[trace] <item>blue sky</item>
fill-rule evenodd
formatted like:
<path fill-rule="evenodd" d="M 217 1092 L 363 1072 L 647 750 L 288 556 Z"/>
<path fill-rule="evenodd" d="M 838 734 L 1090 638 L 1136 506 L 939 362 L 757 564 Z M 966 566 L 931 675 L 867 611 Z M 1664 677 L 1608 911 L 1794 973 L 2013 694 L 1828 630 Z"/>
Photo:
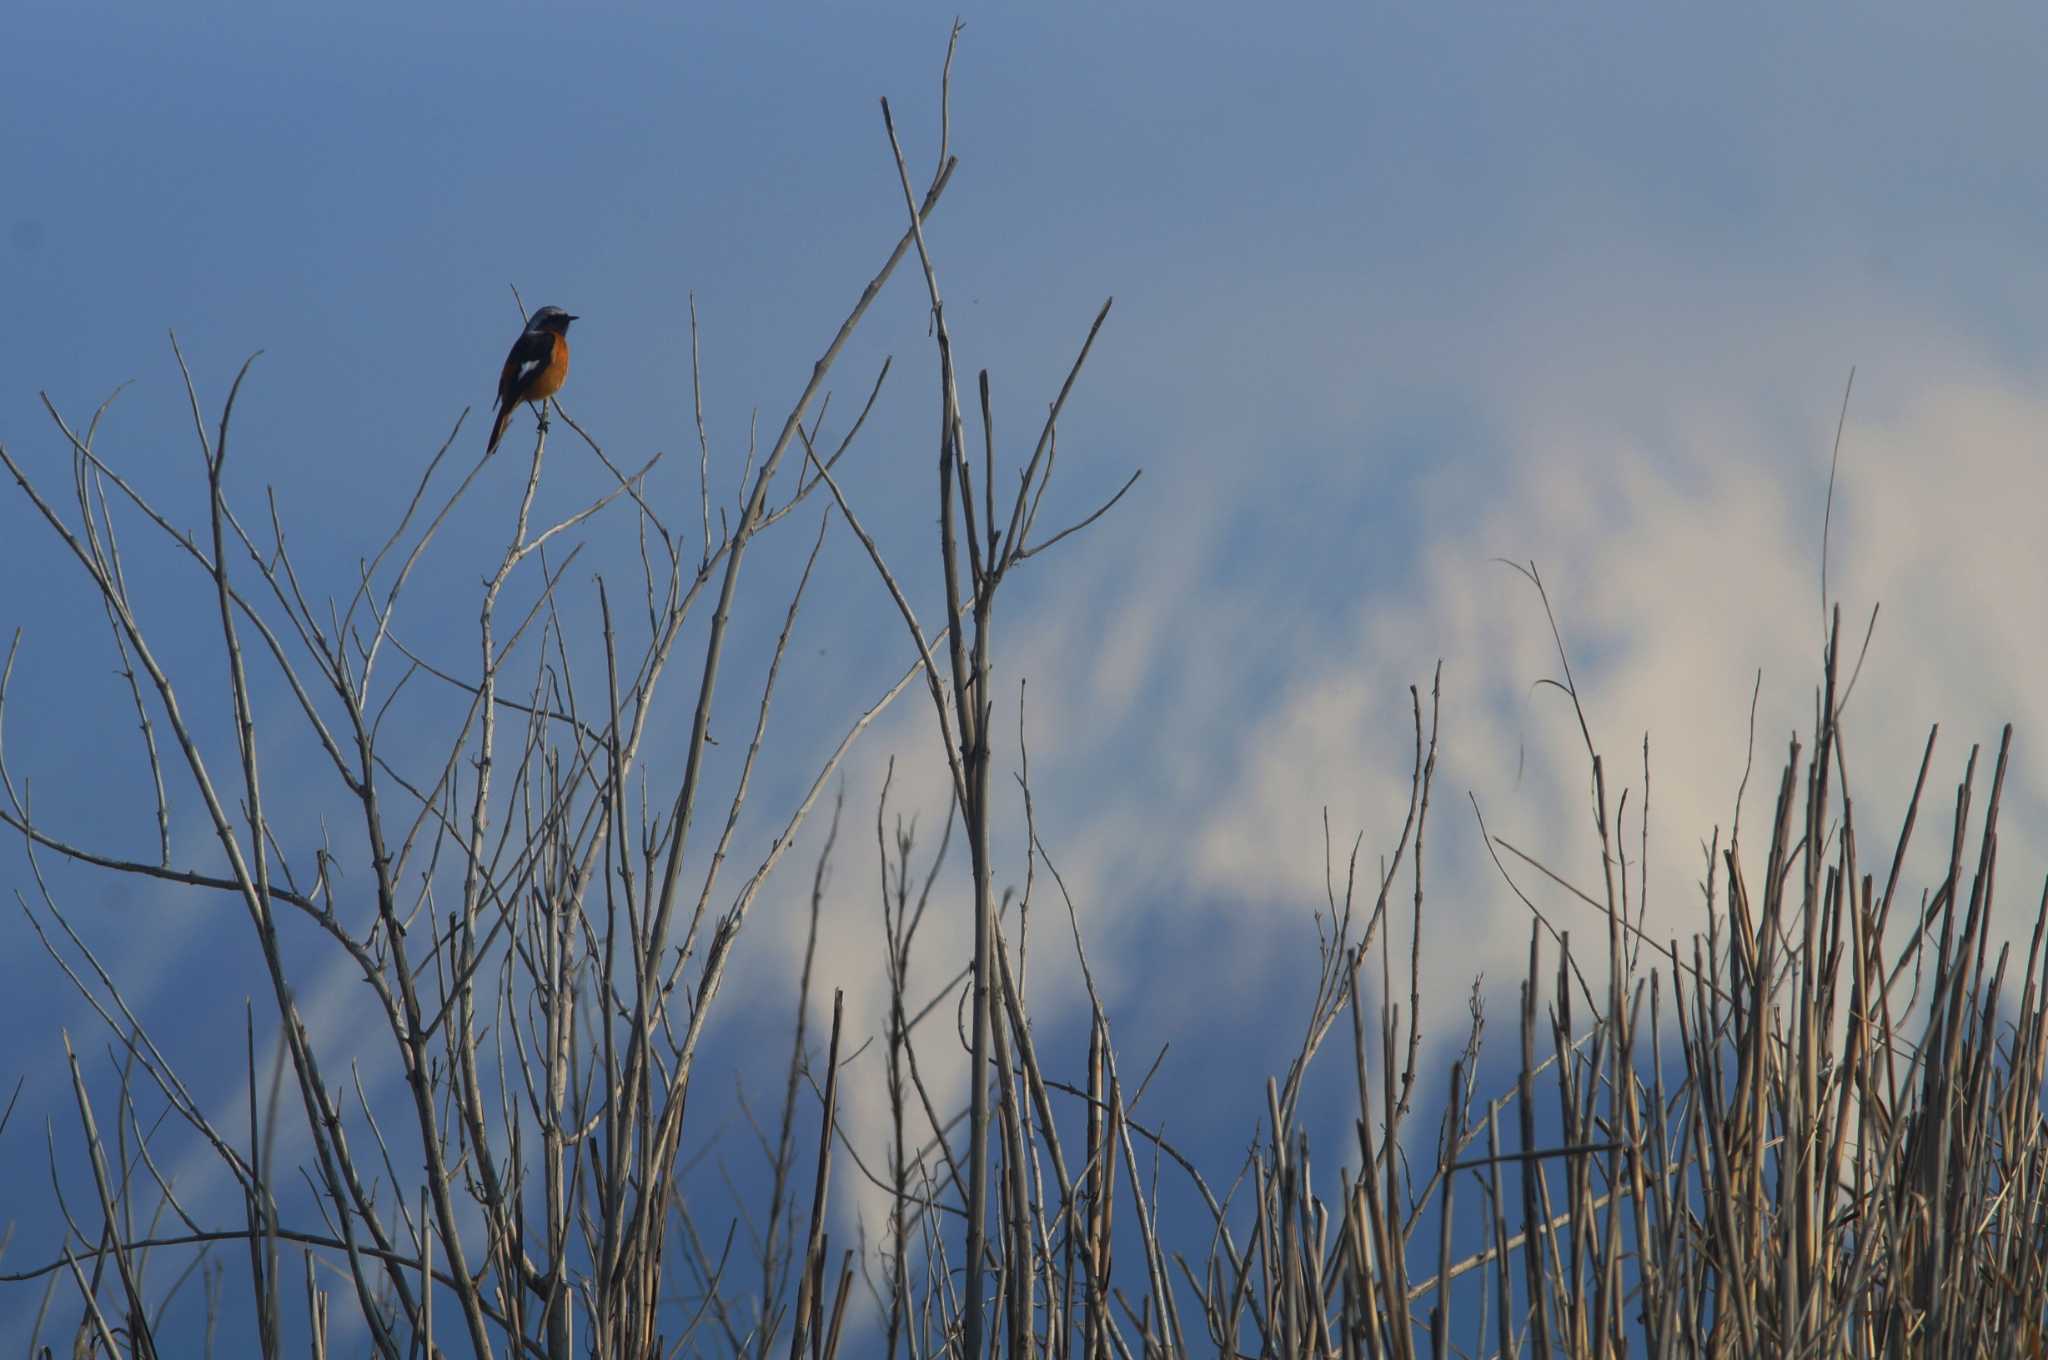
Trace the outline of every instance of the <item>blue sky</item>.
<path fill-rule="evenodd" d="M 1472 973 L 1512 978 L 1527 926 L 1471 834 L 1468 791 L 1499 829 L 1581 875 L 1591 867 L 1576 724 L 1531 683 L 1554 672 L 1539 605 L 1496 556 L 1544 567 L 1604 751 L 1633 770 L 1645 732 L 1653 750 L 1652 896 L 1671 931 L 1693 928 L 1699 844 L 1732 810 L 1757 671 L 1760 763 L 1809 720 L 1818 647 L 1820 514 L 1842 382 L 1857 367 L 1831 538 L 1831 589 L 1853 618 L 1885 609 L 1850 735 L 1871 826 L 1892 825 L 1929 723 L 1944 723 L 1943 785 L 2005 719 L 2021 724 L 2011 814 L 2040 824 L 2048 643 L 2033 605 L 2048 559 L 2035 514 L 2044 486 L 2042 68 L 2048 20 L 2029 8 L 1549 7 L 1176 4 L 970 8 L 955 71 L 952 146 L 963 162 L 931 235 L 964 363 L 991 369 L 1009 448 L 1033 431 L 1097 305 L 1117 303 L 1062 427 L 1061 511 L 1080 513 L 1142 466 L 1140 486 L 1102 529 L 1019 578 L 1003 637 L 1005 678 L 1028 677 L 1041 830 L 1068 874 L 1126 1032 L 1244 1056 L 1225 1145 L 1248 1131 L 1293 1028 L 1270 1020 L 1308 976 L 1325 807 L 1341 839 L 1390 844 L 1406 789 L 1407 689 L 1445 661 L 1445 750 L 1428 969 L 1452 1038 Z M 653 487 L 696 523 L 688 303 L 698 304 L 714 480 L 731 495 L 754 411 L 772 429 L 903 219 L 876 98 L 890 96 L 920 184 L 936 150 L 937 73 L 953 11 L 914 4 L 798 11 L 765 7 L 136 7 L 27 4 L 2 51 L 0 443 L 56 489 L 67 465 L 36 394 L 77 418 L 131 379 L 101 431 L 108 458 L 193 523 L 198 462 L 165 331 L 175 327 L 210 412 L 252 350 L 229 480 L 249 507 L 274 487 L 302 564 L 339 593 L 464 407 L 469 451 L 517 318 L 509 290 L 580 313 L 567 406 L 624 464 L 669 452 Z M 148 845 L 132 730 L 93 603 L 18 496 L 0 497 L 0 624 L 24 633 L 6 720 L 7 759 L 55 825 Z M 834 533 L 747 834 L 778 822 L 840 730 L 905 663 L 905 639 L 855 543 Z M 840 366 L 835 409 L 854 404 L 886 354 L 896 362 L 847 489 L 930 614 L 932 362 L 921 289 L 900 275 Z M 212 987 L 242 921 L 74 879 L 73 914 L 196 1053 L 257 981 Z M 35 1159 L 42 1118 L 67 1118 L 56 1027 L 94 1033 L 16 917 L 0 930 L 0 1074 L 30 1077 L 6 1156 Z M 451 531 L 405 626 L 456 660 L 516 488 L 508 464 Z M 874 730 L 846 776 L 849 821 L 865 826 L 890 754 L 908 806 L 940 807 L 928 709 L 914 693 Z M 803 869 L 750 930 L 734 1022 L 782 1022 Z M 168 568 L 140 589 L 195 688 L 216 665 L 204 597 Z M 865 854 L 842 865 L 830 976 L 873 1011 Z M 280 738 L 275 773 L 315 835 L 317 766 Z M 749 601 L 777 614 L 794 574 L 790 542 L 749 568 Z M 45 1209 L 31 1190 L 0 1199 L 28 1255 Z M 2037 878 L 2046 856 L 2010 829 L 2008 883 Z M 1074 997 L 1052 938 L 1042 979 L 1047 1015 Z M 594 465 L 566 463 L 551 506 L 587 495 Z M 624 570 L 625 544 L 591 535 L 592 569 Z M 18 847 L 0 848 L 0 887 L 29 889 Z M 1167 1064 L 1165 1098 L 1210 1076 Z"/>

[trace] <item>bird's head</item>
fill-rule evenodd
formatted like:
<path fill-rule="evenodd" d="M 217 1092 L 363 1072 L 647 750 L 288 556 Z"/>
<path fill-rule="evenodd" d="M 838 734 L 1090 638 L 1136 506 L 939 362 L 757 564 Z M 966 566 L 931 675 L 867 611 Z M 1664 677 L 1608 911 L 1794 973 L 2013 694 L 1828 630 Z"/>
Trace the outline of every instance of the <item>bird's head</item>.
<path fill-rule="evenodd" d="M 571 322 L 579 318 L 558 307 L 550 306 L 543 306 L 533 313 L 528 324 L 528 330 L 552 332 L 556 334 L 565 334 Z"/>

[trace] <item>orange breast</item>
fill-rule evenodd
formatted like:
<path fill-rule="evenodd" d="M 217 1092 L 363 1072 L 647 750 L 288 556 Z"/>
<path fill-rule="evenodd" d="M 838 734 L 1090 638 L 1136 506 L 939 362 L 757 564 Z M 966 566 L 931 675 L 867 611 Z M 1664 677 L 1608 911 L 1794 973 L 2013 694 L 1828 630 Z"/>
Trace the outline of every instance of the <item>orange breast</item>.
<path fill-rule="evenodd" d="M 526 400 L 538 401 L 554 395 L 564 385 L 569 369 L 569 347 L 565 337 L 555 334 L 552 338 L 552 352 L 548 364 L 539 372 L 535 374 L 525 395 Z"/>

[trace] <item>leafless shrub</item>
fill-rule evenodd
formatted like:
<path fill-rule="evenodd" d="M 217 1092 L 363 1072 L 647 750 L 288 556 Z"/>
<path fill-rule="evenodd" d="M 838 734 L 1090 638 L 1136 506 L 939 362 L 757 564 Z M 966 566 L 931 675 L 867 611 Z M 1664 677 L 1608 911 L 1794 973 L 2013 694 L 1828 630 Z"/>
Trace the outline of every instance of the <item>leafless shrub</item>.
<path fill-rule="evenodd" d="M 1030 446 L 1002 477 L 989 375 L 980 373 L 970 431 L 935 259 L 922 231 L 954 172 L 946 140 L 920 194 L 883 106 L 907 222 L 714 533 L 700 409 L 700 544 L 693 558 L 651 498 L 557 407 L 609 478 L 574 514 L 534 520 L 549 442 L 544 421 L 477 616 L 474 667 L 458 676 L 406 648 L 397 611 L 422 557 L 484 467 L 436 490 L 451 431 L 398 523 L 337 601 L 320 600 L 296 568 L 276 506 L 251 530 L 223 489 L 239 374 L 210 429 L 187 372 L 207 495 L 204 528 L 182 529 L 94 448 L 100 412 L 80 431 L 49 406 L 71 466 L 68 504 L 0 447 L 5 467 L 100 600 L 139 728 L 156 820 L 144 851 L 88 843 L 43 824 L 0 747 L 0 822 L 21 840 L 32 879 L 25 920 L 106 1026 L 118 1067 L 114 1102 L 97 1101 L 65 1036 L 90 1197 L 55 1177 L 64 1237 L 5 1284 L 76 1302 L 75 1355 L 190 1354 L 192 1338 L 164 1339 L 166 1306 L 197 1279 L 211 1352 L 228 1257 L 245 1261 L 256 1350 L 326 1355 L 337 1278 L 376 1355 L 836 1355 L 856 1332 L 883 1355 L 1143 1355 L 2041 1355 L 2048 1268 L 2048 1154 L 2041 1099 L 2048 1021 L 2040 916 L 2024 964 L 1989 946 L 2008 729 L 1971 847 L 1977 752 L 1958 786 L 1945 879 L 1914 903 L 1901 874 L 1935 752 L 1933 736 L 1884 882 L 1859 861 L 1830 642 L 1811 751 L 1788 750 L 1762 864 L 1743 855 L 1739 824 L 1709 852 L 1705 931 L 1684 942 L 1648 938 L 1621 839 L 1626 808 L 1582 719 L 1603 881 L 1582 890 L 1497 836 L 1487 841 L 1506 880 L 1539 873 L 1567 889 L 1606 931 L 1605 972 L 1534 904 L 1517 1077 L 1496 1099 L 1479 1095 L 1484 1008 L 1445 1073 L 1426 1080 L 1419 1034 L 1425 855 L 1438 744 L 1437 691 L 1415 691 L 1409 808 L 1373 873 L 1333 870 L 1303 1034 L 1287 1069 L 1266 1081 L 1262 1127 L 1224 1192 L 1140 1110 L 1148 1077 L 1122 1067 L 1067 887 L 1038 831 L 1024 764 L 1024 888 L 1005 911 L 992 870 L 995 608 L 1010 572 L 1106 512 L 1132 483 L 1059 531 L 1038 531 L 1064 406 L 1109 309 L 1098 314 Z M 931 856 L 878 805 L 879 952 L 889 1009 L 874 1057 L 854 1067 L 839 1002 L 821 1055 L 807 1030 L 817 918 L 841 824 L 837 802 L 811 887 L 812 923 L 778 1109 L 757 1121 L 767 1191 L 721 1223 L 686 1191 L 692 1082 L 735 938 L 857 738 L 904 688 L 922 682 L 942 737 L 954 809 Z M 244 1034 L 247 1128 L 216 1123 L 81 935 L 45 866 L 57 860 L 239 906 L 258 949 L 280 1046 L 266 1071 L 252 1012 Z M 826 377 L 876 294 L 914 250 L 930 305 L 941 413 L 936 465 L 945 616 L 928 628 L 861 519 L 842 463 L 888 370 L 835 444 L 822 431 Z M 725 875 L 794 621 L 834 513 L 852 527 L 894 600 L 914 657 L 903 678 L 859 714 L 737 886 Z M 210 599 L 227 692 L 190 695 L 135 606 L 118 528 L 147 530 Z M 401 1100 L 374 1102 L 341 1046 L 308 1023 L 286 931 L 311 934 L 354 965 L 404 1080 Z M 1039 893 L 1058 895 L 1090 1004 L 1078 1073 L 1041 1050 L 1025 998 L 1026 921 Z M 291 725 L 320 752 L 360 848 L 287 854 L 263 756 L 270 725 Z M 712 794 L 705 753 L 728 639 L 746 625 L 775 637 L 731 787 Z M 570 600 L 575 530 L 626 517 L 641 548 L 644 642 L 626 644 L 607 588 Z M 780 621 L 734 614 L 744 560 L 824 489 L 827 503 Z M 1298 1113 L 1318 1056 L 1348 1028 L 1356 1146 L 1314 1149 Z M 208 1149 L 241 1194 L 241 1219 L 222 1226 L 184 1202 L 154 1151 L 174 1126 Z M 643 753 L 661 685 L 685 637 L 702 641 L 679 765 L 651 770 Z M 386 714 L 410 685 L 457 697 L 460 716 L 430 759 L 379 742 Z M 919 1027 L 965 996 L 971 1081 L 964 1111 L 934 1092 Z M 972 911 L 972 953 L 922 994 L 910 960 L 928 909 Z M 835 1167 L 887 1192 L 875 1240 L 834 1247 L 827 1229 Z M 861 1147 L 838 1117 L 843 1081 L 879 1081 L 890 1117 L 886 1147 Z M 201 806 L 224 870 L 175 861 L 172 792 Z M 207 742 L 194 699 L 232 708 L 232 749 Z M 964 903 L 939 882 L 956 829 L 970 862 Z M 603 674 L 578 673 L 569 651 L 594 626 Z M 1442 1114 L 1428 1136 L 1409 1127 L 1434 1086 Z M 1168 1227 L 1165 1200 L 1192 1207 L 1200 1231 Z M 786 464 L 799 465 L 789 500 L 771 495 Z"/>

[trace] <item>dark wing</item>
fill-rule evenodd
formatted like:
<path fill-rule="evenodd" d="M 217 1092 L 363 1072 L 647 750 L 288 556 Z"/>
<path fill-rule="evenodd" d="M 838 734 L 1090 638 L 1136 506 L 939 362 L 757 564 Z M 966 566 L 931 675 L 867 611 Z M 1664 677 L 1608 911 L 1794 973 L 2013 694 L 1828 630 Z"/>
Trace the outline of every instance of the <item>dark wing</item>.
<path fill-rule="evenodd" d="M 549 332 L 528 330 L 522 333 L 511 349 L 501 373 L 498 390 L 498 400 L 501 406 L 514 403 L 521 399 L 519 395 L 534 375 L 546 367 L 553 355 L 557 338 Z"/>

